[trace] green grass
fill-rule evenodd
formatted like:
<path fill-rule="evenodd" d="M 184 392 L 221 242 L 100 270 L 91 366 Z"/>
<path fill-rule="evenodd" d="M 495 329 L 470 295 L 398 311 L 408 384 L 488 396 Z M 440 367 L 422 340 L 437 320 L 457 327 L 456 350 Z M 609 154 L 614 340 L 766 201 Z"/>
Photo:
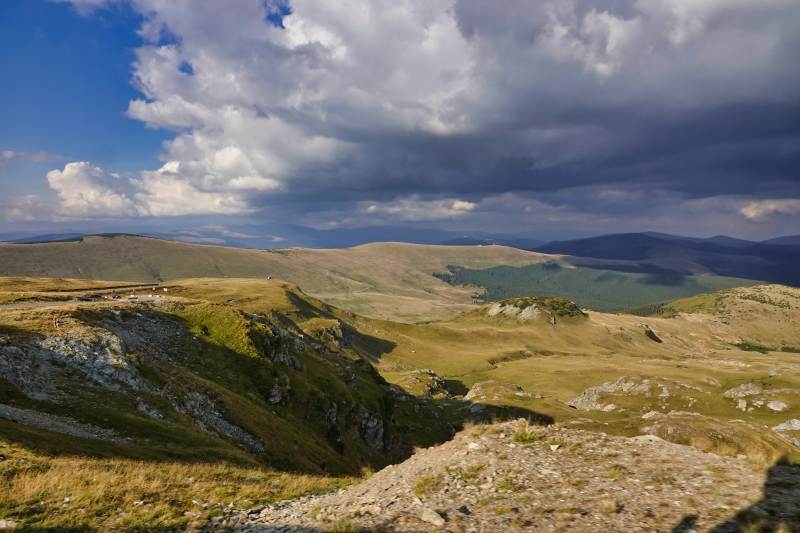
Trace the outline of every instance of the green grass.
<path fill-rule="evenodd" d="M 583 267 L 566 268 L 553 263 L 522 266 L 500 266 L 484 269 L 451 268 L 452 274 L 446 278 L 449 283 L 456 285 L 476 286 L 485 289 L 484 300 L 501 300 L 515 297 L 532 295 L 565 297 L 582 306 L 602 311 L 615 311 L 638 308 L 642 306 L 725 288 L 751 285 L 756 282 L 743 279 L 718 276 L 694 275 L 663 279 L 656 275 L 587 268 Z"/>
<path fill-rule="evenodd" d="M 517 429 L 512 435 L 512 441 L 521 444 L 529 444 L 539 442 L 543 437 L 542 433 L 534 427 L 531 427 L 526 425 Z"/>

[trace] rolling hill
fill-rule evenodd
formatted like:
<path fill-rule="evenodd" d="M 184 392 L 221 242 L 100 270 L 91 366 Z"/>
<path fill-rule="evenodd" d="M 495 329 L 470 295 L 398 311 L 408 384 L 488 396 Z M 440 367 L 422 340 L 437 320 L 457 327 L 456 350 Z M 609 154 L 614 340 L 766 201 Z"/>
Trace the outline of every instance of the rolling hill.
<path fill-rule="evenodd" d="M 278 278 L 297 284 L 310 294 L 329 303 L 362 315 L 410 322 L 441 319 L 472 308 L 478 301 L 530 295 L 564 296 L 594 309 L 613 311 L 629 309 L 723 288 L 754 284 L 753 280 L 717 275 L 697 269 L 696 273 L 673 270 L 671 260 L 654 259 L 650 261 L 597 259 L 540 253 L 497 245 L 457 246 L 418 245 L 403 243 L 375 243 L 344 249 L 311 249 L 299 248 L 260 250 L 197 245 L 130 235 L 98 235 L 57 242 L 24 244 L 0 244 L 0 275 L 97 279 L 136 282 L 155 282 L 198 277 L 221 277 Z M 648 243 L 654 237 L 643 236 Z"/>
<path fill-rule="evenodd" d="M 0 244 L 0 275 L 13 276 L 55 277 L 150 282 L 197 277 L 221 277 L 278 278 L 297 284 L 310 294 L 336 305 L 364 315 L 410 321 L 434 319 L 449 316 L 472 306 L 474 288 L 454 286 L 437 279 L 432 274 L 446 272 L 449 265 L 478 269 L 501 265 L 521 266 L 551 260 L 551 256 L 500 246 L 440 246 L 397 243 L 375 243 L 347 249 L 311 249 L 255 250 L 195 245 L 144 237 L 119 235 L 86 237 L 68 241 L 34 244 Z"/>

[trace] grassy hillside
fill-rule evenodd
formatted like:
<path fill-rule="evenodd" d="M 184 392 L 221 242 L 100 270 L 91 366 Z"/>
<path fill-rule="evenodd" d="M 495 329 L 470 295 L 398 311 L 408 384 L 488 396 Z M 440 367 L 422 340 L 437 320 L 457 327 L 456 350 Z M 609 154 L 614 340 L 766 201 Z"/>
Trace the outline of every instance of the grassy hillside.
<path fill-rule="evenodd" d="M 448 264 L 471 268 L 485 268 L 498 265 L 518 266 L 540 262 L 551 257 L 501 246 L 435 246 L 394 243 L 370 244 L 349 249 L 321 250 L 312 249 L 252 250 L 192 245 L 150 238 L 127 236 L 103 237 L 97 236 L 68 242 L 16 245 L 0 244 L 0 275 L 75 278 L 147 282 L 203 277 L 278 278 L 297 284 L 306 292 L 333 304 L 363 315 L 407 321 L 442 318 L 470 308 L 472 304 L 472 290 L 453 286 L 433 277 L 434 273 L 446 271 Z"/>
<path fill-rule="evenodd" d="M 726 288 L 755 284 L 756 282 L 744 279 L 705 275 L 681 275 L 673 273 L 636 273 L 580 267 L 563 267 L 555 262 L 521 266 L 499 266 L 483 269 L 451 268 L 452 275 L 442 277 L 452 284 L 482 287 L 485 291 L 482 295 L 483 300 L 495 300 L 528 295 L 559 296 L 572 299 L 582 306 L 603 311 L 616 311 L 634 308 L 647 304 Z"/>
<path fill-rule="evenodd" d="M 791 350 L 800 343 L 800 289 L 777 286 L 759 286 L 728 291 L 740 296 L 728 302 L 725 314 L 690 313 L 664 318 L 590 312 L 584 317 L 561 311 L 562 303 L 540 302 L 536 313 L 526 312 L 529 300 L 511 300 L 490 304 L 446 321 L 407 326 L 388 322 L 369 323 L 370 333 L 392 341 L 397 346 L 379 359 L 378 368 L 391 382 L 405 383 L 416 368 L 431 369 L 455 389 L 457 383 L 463 391 L 478 387 L 489 391 L 479 397 L 490 403 L 513 404 L 547 415 L 563 423 L 579 417 L 587 428 L 633 436 L 651 425 L 641 417 L 652 410 L 665 416 L 672 412 L 691 412 L 704 414 L 731 435 L 724 445 L 695 439 L 698 424 L 710 424 L 705 419 L 667 416 L 657 428 L 671 427 L 672 438 L 722 453 L 746 453 L 757 461 L 772 461 L 783 448 L 773 446 L 782 439 L 768 429 L 800 416 L 800 381 L 797 374 L 798 354 Z M 568 404 L 578 398 L 591 398 L 575 409 Z M 734 420 L 745 420 L 745 424 L 727 425 Z M 744 386 L 743 397 L 734 391 Z"/>
<path fill-rule="evenodd" d="M 138 300 L 108 300 L 108 286 L 93 282 L 12 278 L 0 282 L 0 429 L 0 516 L 30 528 L 84 527 L 88 528 L 179 527 L 197 525 L 230 509 L 342 486 L 365 470 L 407 457 L 413 448 L 443 441 L 468 418 L 525 417 L 620 435 L 650 433 L 725 455 L 745 454 L 756 464 L 768 464 L 785 454 L 795 459 L 799 449 L 788 440 L 800 435 L 770 429 L 800 417 L 798 355 L 788 348 L 800 345 L 800 289 L 778 286 L 741 288 L 674 304 L 676 312 L 650 317 L 583 311 L 564 298 L 522 297 L 478 306 L 449 320 L 412 324 L 362 317 L 310 297 L 294 285 L 274 280 L 205 278 L 170 281 L 168 293 L 138 290 Z"/>
<path fill-rule="evenodd" d="M 168 292 L 140 290 L 137 299 L 112 300 L 106 283 L 10 278 L 0 281 L 0 373 L 0 519 L 8 518 L 30 528 L 84 527 L 89 528 L 182 527 L 207 518 L 231 504 L 245 506 L 340 486 L 363 472 L 407 457 L 416 446 L 428 446 L 447 439 L 470 414 L 467 402 L 448 398 L 435 403 L 413 397 L 386 383 L 369 362 L 394 349 L 392 343 L 356 329 L 356 316 L 309 297 L 293 285 L 278 281 L 247 279 L 193 279 L 170 284 Z M 501 416 L 505 409 L 486 410 L 486 417 Z M 534 415 L 521 407 L 507 416 Z"/>

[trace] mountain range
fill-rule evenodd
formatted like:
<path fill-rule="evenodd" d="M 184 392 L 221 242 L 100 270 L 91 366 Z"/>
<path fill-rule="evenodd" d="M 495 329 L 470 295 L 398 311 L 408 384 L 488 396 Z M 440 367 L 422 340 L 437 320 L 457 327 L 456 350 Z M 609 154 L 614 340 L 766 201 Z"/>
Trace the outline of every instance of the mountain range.
<path fill-rule="evenodd" d="M 645 273 L 671 272 L 678 274 L 705 274 L 743 278 L 795 285 L 800 284 L 800 244 L 800 236 L 787 236 L 760 242 L 750 241 L 723 236 L 716 236 L 709 238 L 691 238 L 658 233 L 627 233 L 564 241 L 556 241 L 534 248 L 535 251 L 551 254 L 562 254 L 591 260 L 575 262 L 580 265 L 629 272 L 633 271 Z"/>

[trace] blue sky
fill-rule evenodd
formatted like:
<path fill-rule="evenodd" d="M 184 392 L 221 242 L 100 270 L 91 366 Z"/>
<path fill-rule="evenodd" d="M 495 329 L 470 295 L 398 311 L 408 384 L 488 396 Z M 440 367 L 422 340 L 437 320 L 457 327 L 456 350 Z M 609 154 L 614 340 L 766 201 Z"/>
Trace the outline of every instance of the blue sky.
<path fill-rule="evenodd" d="M 121 172 L 135 172 L 143 168 L 157 166 L 162 141 L 168 137 L 165 131 L 149 128 L 125 115 L 128 102 L 138 94 L 130 83 L 133 50 L 142 43 L 135 32 L 142 18 L 124 4 L 83 18 L 69 4 L 32 0 L 8 0 L 0 3 L 0 62 L 5 82 L 0 87 L 0 149 L 29 153 L 44 152 L 70 160 L 89 160 Z M 20 160 L 0 170 L 0 190 L 17 193 L 41 193 L 48 189 L 43 177 L 59 160 L 55 158 L 42 162 Z"/>
<path fill-rule="evenodd" d="M 800 3 L 784 0 L 754 2 L 597 0 L 529 0 L 499 5 L 479 0 L 340 0 L 191 0 L 4 0 L 0 10 L 0 231 L 127 230 L 249 223 L 287 223 L 323 229 L 384 226 L 511 234 L 547 240 L 592 234 L 651 230 L 701 236 L 720 234 L 760 239 L 800 230 Z"/>

